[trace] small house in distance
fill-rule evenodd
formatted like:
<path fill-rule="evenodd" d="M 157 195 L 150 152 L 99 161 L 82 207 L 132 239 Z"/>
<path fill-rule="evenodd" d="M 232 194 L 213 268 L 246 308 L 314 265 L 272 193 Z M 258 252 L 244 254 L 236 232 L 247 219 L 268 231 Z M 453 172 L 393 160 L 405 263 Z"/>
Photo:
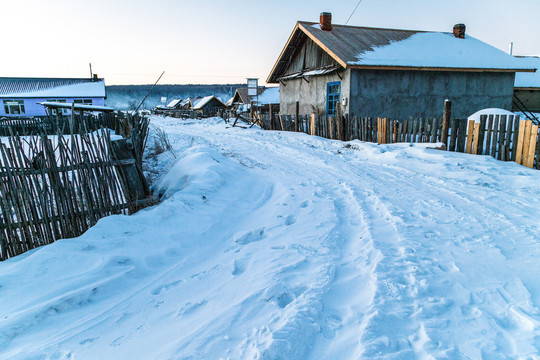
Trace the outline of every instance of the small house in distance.
<path fill-rule="evenodd" d="M 43 116 L 47 115 L 45 109 L 40 103 L 44 102 L 67 103 L 101 106 L 105 106 L 106 93 L 104 80 L 95 76 L 92 78 L 24 78 L 0 77 L 0 116 L 14 117 L 27 116 Z"/>
<path fill-rule="evenodd" d="M 529 112 L 540 114 L 540 71 L 535 72 L 537 73 L 520 73 L 516 74 L 514 89 L 514 98 L 513 109 L 514 111 Z M 540 55 L 538 56 L 531 56 L 517 57 L 518 60 L 522 61 L 524 65 L 531 66 L 540 69 Z"/>
<path fill-rule="evenodd" d="M 227 107 L 220 99 L 213 95 L 209 95 L 201 99 L 193 106 L 192 110 L 196 111 L 199 114 L 205 116 L 215 116 L 218 112 L 223 111 L 227 109 Z"/>
<path fill-rule="evenodd" d="M 248 96 L 248 87 L 242 88 L 237 88 L 232 98 L 230 107 L 244 111 L 248 111 L 250 107 L 252 102 L 256 102 L 258 97 L 254 96 Z M 266 89 L 260 85 L 257 89 L 258 96 L 260 96 Z"/>
<path fill-rule="evenodd" d="M 522 71 L 535 71 L 533 67 L 524 65 L 508 54 L 465 34 L 465 25 L 459 24 L 454 27 L 453 32 L 432 32 L 336 25 L 331 23 L 331 14 L 322 12 L 319 23 L 298 21 L 269 76 L 266 83 L 280 83 L 280 105 L 282 114 L 294 114 L 297 100 L 301 114 L 317 113 L 334 116 L 338 103 L 343 114 L 351 114 L 400 119 L 412 117 L 441 117 L 445 99 L 453 100 L 452 111 L 454 117 L 466 117 L 482 108 L 496 108 L 511 109 L 515 74 Z"/>

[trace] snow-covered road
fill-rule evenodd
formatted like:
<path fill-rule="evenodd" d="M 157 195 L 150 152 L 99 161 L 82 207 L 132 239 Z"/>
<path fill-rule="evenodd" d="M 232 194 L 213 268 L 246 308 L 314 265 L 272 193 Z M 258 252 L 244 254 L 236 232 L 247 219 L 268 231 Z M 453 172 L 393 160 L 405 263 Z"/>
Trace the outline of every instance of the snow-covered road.
<path fill-rule="evenodd" d="M 268 359 L 539 358 L 540 346 L 540 172 L 486 157 L 443 152 L 420 145 L 379 145 L 356 142 L 343 143 L 300 134 L 229 128 L 216 119 L 200 121 L 154 118 L 153 123 L 165 129 L 179 158 L 159 186 L 166 201 L 131 217 L 117 216 L 104 219 L 80 238 L 61 241 L 0 264 L 0 359 L 53 358 L 97 359 Z M 167 166 L 168 152 L 160 155 L 157 166 Z"/>

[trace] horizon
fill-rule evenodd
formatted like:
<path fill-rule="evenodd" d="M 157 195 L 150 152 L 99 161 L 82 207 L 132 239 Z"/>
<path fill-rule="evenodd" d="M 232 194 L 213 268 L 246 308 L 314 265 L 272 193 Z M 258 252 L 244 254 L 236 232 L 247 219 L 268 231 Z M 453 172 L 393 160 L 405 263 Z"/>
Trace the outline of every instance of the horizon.
<path fill-rule="evenodd" d="M 344 24 L 351 17 L 348 25 L 356 26 L 450 32 L 455 23 L 464 23 L 467 27 L 467 34 L 508 53 L 509 43 L 514 42 L 514 55 L 540 54 L 540 46 L 536 34 L 540 33 L 540 24 L 533 15 L 540 13 L 540 2 L 533 0 L 518 0 L 510 4 L 501 0 L 490 1 L 486 0 L 425 3 L 419 0 L 407 0 L 396 4 L 391 0 L 362 0 L 354 13 L 358 0 L 345 0 L 333 3 L 317 0 L 308 2 L 277 0 L 272 4 L 239 0 L 231 4 L 211 0 L 198 4 L 180 1 L 160 0 L 150 3 L 142 0 L 126 1 L 84 0 L 74 3 L 63 0 L 51 0 L 46 4 L 33 0 L 24 0 L 3 5 L 5 14 L 25 14 L 23 27 L 19 16 L 8 16 L 0 25 L 0 29 L 11 37 L 10 44 L 17 44 L 15 56 L 5 56 L 0 59 L 1 77 L 86 77 L 90 75 L 89 62 L 94 73 L 105 79 L 106 85 L 153 85 L 162 71 L 166 71 L 159 85 L 206 85 L 243 84 L 247 78 L 259 78 L 259 85 L 267 85 L 265 81 L 297 21 L 317 22 L 320 12 L 331 11 L 334 24 Z M 36 39 L 36 34 L 46 33 L 45 40 Z M 529 9 L 525 14 L 520 9 Z"/>

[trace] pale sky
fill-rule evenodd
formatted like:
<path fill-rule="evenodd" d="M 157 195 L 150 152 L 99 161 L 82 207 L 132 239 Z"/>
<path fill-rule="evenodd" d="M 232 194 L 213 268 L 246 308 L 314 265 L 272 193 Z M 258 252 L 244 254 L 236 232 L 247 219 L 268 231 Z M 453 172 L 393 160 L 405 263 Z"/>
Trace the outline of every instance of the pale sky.
<path fill-rule="evenodd" d="M 106 84 L 152 84 L 161 72 L 166 71 L 160 84 L 219 83 L 244 83 L 247 77 L 256 77 L 263 84 L 290 34 L 297 20 L 318 21 L 320 12 L 328 11 L 333 13 L 333 23 L 344 24 L 359 0 L 313 0 L 307 1 L 285 0 L 193 0 L 189 1 L 177 0 L 0 0 L 1 21 L 0 26 L 3 42 L 0 58 L 0 76 L 23 77 L 88 77 L 90 61 L 95 73 L 105 78 Z M 540 54 L 540 0 L 363 0 L 348 25 L 352 25 L 419 30 L 450 31 L 455 23 L 466 23 L 468 34 L 508 52 L 509 43 L 514 41 L 514 55 Z"/>

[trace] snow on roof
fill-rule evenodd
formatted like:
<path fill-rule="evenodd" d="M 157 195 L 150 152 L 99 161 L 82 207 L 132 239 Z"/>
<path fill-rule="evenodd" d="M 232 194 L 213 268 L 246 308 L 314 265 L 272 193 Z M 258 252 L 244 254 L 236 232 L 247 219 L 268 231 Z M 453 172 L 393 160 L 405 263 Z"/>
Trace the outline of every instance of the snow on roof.
<path fill-rule="evenodd" d="M 177 106 L 181 101 L 182 103 L 182 99 L 175 99 L 171 101 L 167 106 L 169 108 L 173 108 Z"/>
<path fill-rule="evenodd" d="M 259 105 L 278 104 L 280 103 L 280 98 L 279 87 L 271 87 L 266 89 L 265 89 L 263 93 L 259 96 Z"/>
<path fill-rule="evenodd" d="M 221 101 L 220 99 L 213 95 L 209 95 L 211 96 L 207 96 L 199 100 L 196 105 L 193 106 L 193 110 L 197 110 L 202 108 L 213 99 L 215 99 L 224 105 Z"/>
<path fill-rule="evenodd" d="M 191 107 L 193 108 L 203 99 L 201 98 L 189 98 L 189 100 L 191 103 Z"/>
<path fill-rule="evenodd" d="M 83 78 L 79 79 L 71 78 L 0 78 L 0 97 L 5 98 L 11 98 L 15 97 L 20 98 L 77 97 L 104 97 L 106 96 L 104 79 L 99 79 L 95 81 L 89 78 Z"/>
<path fill-rule="evenodd" d="M 516 59 L 526 65 L 536 67 L 538 70 L 534 73 L 516 73 L 515 82 L 514 86 L 524 88 L 540 88 L 540 55 L 538 56 L 516 57 Z"/>
<path fill-rule="evenodd" d="M 114 108 L 102 106 L 88 105 L 86 104 L 70 103 L 50 102 L 46 101 L 48 102 L 42 102 L 38 104 L 42 105 L 46 107 L 57 108 L 63 108 L 72 109 L 72 105 L 75 110 L 79 110 L 98 111 L 110 112 L 114 111 Z"/>
<path fill-rule="evenodd" d="M 467 35 L 465 39 L 456 38 L 452 33 L 430 32 L 419 32 L 401 41 L 393 41 L 389 44 L 375 47 L 370 51 L 362 51 L 357 54 L 357 61 L 348 63 L 354 65 L 377 66 L 388 66 L 452 68 L 485 69 L 535 69 L 532 65 L 521 62 L 514 57 L 494 47 Z"/>
<path fill-rule="evenodd" d="M 234 96 L 230 98 L 225 104 L 226 106 L 230 107 L 232 105 L 234 98 Z"/>

